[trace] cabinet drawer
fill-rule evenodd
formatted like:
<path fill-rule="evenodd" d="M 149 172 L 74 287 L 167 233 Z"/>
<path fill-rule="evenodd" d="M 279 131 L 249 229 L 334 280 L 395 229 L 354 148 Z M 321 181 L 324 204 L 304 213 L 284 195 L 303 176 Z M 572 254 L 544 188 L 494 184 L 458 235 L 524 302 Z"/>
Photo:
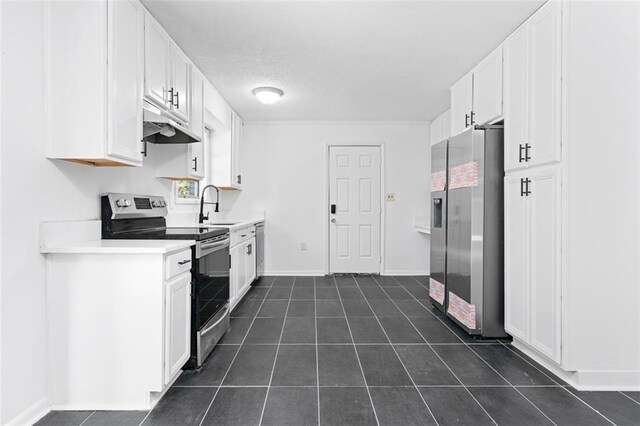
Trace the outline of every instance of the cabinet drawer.
<path fill-rule="evenodd" d="M 185 250 L 168 255 L 165 259 L 165 279 L 168 280 L 184 272 L 190 271 L 192 264 L 192 253 L 190 248 Z"/>
<path fill-rule="evenodd" d="M 255 227 L 253 224 L 252 226 L 235 231 L 231 232 L 230 243 L 231 247 L 246 241 L 254 237 L 255 237 Z"/>

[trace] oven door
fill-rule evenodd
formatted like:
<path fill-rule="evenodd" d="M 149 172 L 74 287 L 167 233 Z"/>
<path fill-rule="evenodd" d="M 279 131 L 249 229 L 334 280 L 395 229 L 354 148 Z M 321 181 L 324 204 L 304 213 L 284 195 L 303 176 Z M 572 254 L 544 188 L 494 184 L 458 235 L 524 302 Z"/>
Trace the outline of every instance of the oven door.
<path fill-rule="evenodd" d="M 229 236 L 213 241 L 205 241 L 196 245 L 193 284 L 196 319 L 195 330 L 200 330 L 229 302 L 230 292 L 230 269 Z"/>

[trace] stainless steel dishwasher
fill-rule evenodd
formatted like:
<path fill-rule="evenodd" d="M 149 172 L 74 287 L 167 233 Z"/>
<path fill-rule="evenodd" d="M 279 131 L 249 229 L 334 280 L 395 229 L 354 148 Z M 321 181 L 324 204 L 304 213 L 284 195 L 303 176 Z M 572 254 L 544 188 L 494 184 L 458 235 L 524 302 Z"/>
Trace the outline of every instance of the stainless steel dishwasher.
<path fill-rule="evenodd" d="M 256 240 L 256 280 L 262 276 L 264 272 L 264 222 L 256 224 L 256 232 L 255 236 Z"/>

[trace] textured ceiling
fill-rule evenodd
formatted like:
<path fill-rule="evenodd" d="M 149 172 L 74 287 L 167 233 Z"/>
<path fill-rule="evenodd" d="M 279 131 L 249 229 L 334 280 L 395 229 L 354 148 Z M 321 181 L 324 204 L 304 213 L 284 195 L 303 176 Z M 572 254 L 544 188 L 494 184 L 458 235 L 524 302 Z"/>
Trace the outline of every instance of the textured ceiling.
<path fill-rule="evenodd" d="M 449 107 L 449 87 L 491 51 L 545 1 L 458 1 L 396 2 L 364 1 L 354 2 L 332 1 L 328 2 L 306 1 L 287 2 L 273 1 L 188 1 L 142 0 L 148 9 L 240 115 L 247 121 L 278 120 L 429 120 Z M 274 106 L 261 105 L 250 92 L 254 87 L 270 85 L 283 89 L 286 95 Z"/>

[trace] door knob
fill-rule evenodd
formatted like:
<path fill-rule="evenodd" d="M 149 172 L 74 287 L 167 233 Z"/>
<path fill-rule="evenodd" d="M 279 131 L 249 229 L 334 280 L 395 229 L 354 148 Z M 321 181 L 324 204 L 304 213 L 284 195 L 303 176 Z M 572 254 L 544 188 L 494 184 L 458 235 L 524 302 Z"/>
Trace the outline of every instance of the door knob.
<path fill-rule="evenodd" d="M 332 218 L 331 221 L 332 223 L 336 223 L 336 219 L 334 218 Z"/>

